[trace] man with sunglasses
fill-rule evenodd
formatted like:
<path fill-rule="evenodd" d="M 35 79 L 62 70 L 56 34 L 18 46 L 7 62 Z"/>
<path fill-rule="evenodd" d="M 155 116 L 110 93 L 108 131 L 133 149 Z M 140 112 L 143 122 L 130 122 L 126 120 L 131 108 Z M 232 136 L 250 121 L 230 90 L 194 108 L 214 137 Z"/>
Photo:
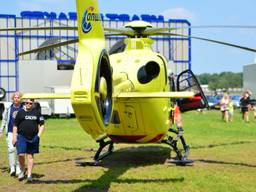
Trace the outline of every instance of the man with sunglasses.
<path fill-rule="evenodd" d="M 34 161 L 34 154 L 39 153 L 39 143 L 40 137 L 44 129 L 44 119 L 39 110 L 34 107 L 34 100 L 28 98 L 25 102 L 25 109 L 21 109 L 18 113 L 15 120 L 13 130 L 13 142 L 14 146 L 16 143 L 17 152 L 19 159 L 20 166 L 22 171 L 18 178 L 20 181 L 24 179 L 25 175 L 24 171 L 25 169 L 25 155 L 27 155 L 27 181 L 30 182 L 32 181 L 32 172 Z"/>

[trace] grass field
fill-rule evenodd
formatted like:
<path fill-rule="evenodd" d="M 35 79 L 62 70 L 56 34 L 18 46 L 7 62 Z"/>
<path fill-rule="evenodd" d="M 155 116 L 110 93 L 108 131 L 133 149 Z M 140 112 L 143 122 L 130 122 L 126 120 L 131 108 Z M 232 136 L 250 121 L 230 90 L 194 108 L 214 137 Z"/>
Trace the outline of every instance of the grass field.
<path fill-rule="evenodd" d="M 47 128 L 41 140 L 41 153 L 35 156 L 35 162 L 34 175 L 35 181 L 33 184 L 28 184 L 24 181 L 20 182 L 15 178 L 10 178 L 7 166 L 6 147 L 4 137 L 0 141 L 0 191 L 102 191 L 157 191 L 165 192 L 176 191 L 189 192 L 193 191 L 200 192 L 221 192 L 225 191 L 240 192 L 256 191 L 256 157 L 255 153 L 256 145 L 256 121 L 251 118 L 251 123 L 246 123 L 241 120 L 240 114 L 237 110 L 233 123 L 225 123 L 220 120 L 220 111 L 208 111 L 204 113 L 192 112 L 183 114 L 183 120 L 185 132 L 185 137 L 191 148 L 190 159 L 194 160 L 193 166 L 189 166 L 181 167 L 166 163 L 171 151 L 167 145 L 115 145 L 115 152 L 109 157 L 105 159 L 101 166 L 96 167 L 84 166 L 86 167 L 76 166 L 75 160 L 89 161 L 94 154 L 98 146 L 79 126 L 75 119 L 48 119 L 46 122 Z"/>

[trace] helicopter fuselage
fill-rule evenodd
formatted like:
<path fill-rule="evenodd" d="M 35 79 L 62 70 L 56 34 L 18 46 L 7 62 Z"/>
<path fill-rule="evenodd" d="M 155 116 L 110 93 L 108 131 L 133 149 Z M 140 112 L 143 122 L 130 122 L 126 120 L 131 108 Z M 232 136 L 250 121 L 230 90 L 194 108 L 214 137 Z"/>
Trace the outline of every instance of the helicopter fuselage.
<path fill-rule="evenodd" d="M 126 48 L 122 53 L 114 54 L 110 56 L 110 63 L 113 70 L 113 80 L 114 94 L 118 94 L 119 91 L 126 92 L 124 91 L 145 92 L 160 92 L 169 91 L 168 83 L 167 82 L 166 61 L 164 57 L 152 50 L 151 45 L 154 41 L 149 38 L 125 38 Z M 169 116 L 170 98 L 116 98 L 114 101 L 112 120 L 109 126 L 106 130 L 107 135 L 115 142 L 136 142 L 140 143 L 157 142 L 165 136 L 169 127 L 169 122 L 168 118 Z M 123 79 L 119 82 L 116 77 L 120 77 L 121 75 Z"/>

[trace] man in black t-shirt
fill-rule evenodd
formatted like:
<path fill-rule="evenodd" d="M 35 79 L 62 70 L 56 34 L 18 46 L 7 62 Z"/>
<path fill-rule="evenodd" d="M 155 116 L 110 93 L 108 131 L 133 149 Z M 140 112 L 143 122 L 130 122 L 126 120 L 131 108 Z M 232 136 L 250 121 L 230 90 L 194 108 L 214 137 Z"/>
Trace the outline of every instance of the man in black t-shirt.
<path fill-rule="evenodd" d="M 20 110 L 17 114 L 16 118 L 15 119 L 13 131 L 13 144 L 16 145 L 17 149 L 17 153 L 19 157 L 20 166 L 22 170 L 21 174 L 18 176 L 19 180 L 23 180 L 24 178 L 25 158 L 25 154 L 27 154 L 27 169 L 28 173 L 27 174 L 27 178 L 28 182 L 32 182 L 32 171 L 33 167 L 34 155 L 35 153 L 39 153 L 39 143 L 40 137 L 44 129 L 44 119 L 39 110 L 35 109 L 34 106 L 34 100 L 28 99 L 25 102 L 25 109 Z"/>

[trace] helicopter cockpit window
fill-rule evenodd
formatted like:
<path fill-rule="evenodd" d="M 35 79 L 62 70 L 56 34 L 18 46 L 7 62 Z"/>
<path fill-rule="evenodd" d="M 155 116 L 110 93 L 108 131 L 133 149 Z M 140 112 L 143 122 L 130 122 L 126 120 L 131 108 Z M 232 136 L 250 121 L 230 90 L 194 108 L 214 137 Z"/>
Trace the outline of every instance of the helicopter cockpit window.
<path fill-rule="evenodd" d="M 123 39 L 118 41 L 109 49 L 109 55 L 123 52 L 125 50 L 126 46 L 126 44 L 125 44 Z"/>
<path fill-rule="evenodd" d="M 154 62 L 148 62 L 148 63 L 140 68 L 137 74 L 138 81 L 142 84 L 145 84 L 149 82 L 158 76 L 160 72 L 160 67 L 158 63 Z"/>

